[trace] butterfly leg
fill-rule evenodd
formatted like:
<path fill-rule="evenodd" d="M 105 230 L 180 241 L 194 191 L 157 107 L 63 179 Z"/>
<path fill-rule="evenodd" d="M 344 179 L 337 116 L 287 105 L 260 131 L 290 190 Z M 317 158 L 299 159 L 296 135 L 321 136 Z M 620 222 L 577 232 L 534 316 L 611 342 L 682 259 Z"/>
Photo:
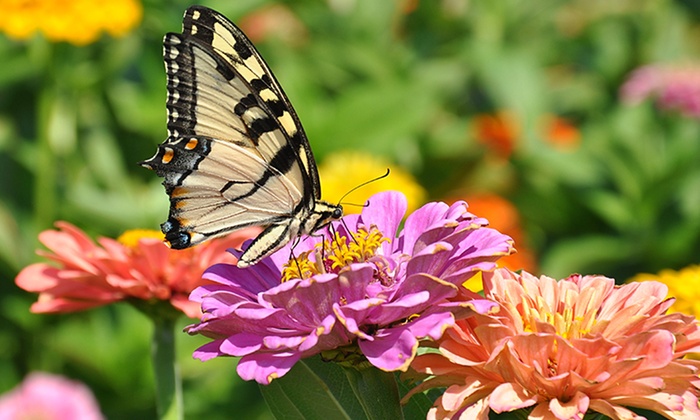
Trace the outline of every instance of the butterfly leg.
<path fill-rule="evenodd" d="M 293 259 L 300 277 L 301 278 L 303 279 L 303 274 L 298 260 L 294 252 L 294 248 L 298 245 L 301 239 L 301 236 L 297 236 L 293 241 L 290 250 L 289 260 L 291 261 Z"/>
<path fill-rule="evenodd" d="M 343 225 L 351 238 L 358 246 L 359 244 L 353 233 L 349 228 L 343 219 L 341 217 L 340 221 Z"/>

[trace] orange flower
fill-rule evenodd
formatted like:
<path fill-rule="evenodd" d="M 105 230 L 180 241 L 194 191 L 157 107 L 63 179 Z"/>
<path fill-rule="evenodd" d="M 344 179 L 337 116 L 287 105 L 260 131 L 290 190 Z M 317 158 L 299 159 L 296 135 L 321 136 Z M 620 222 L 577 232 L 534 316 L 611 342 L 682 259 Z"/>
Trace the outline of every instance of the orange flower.
<path fill-rule="evenodd" d="M 39 254 L 58 264 L 37 263 L 24 268 L 16 278 L 16 284 L 22 289 L 40 294 L 38 300 L 32 305 L 31 311 L 35 313 L 57 313 L 78 311 L 132 298 L 149 301 L 169 301 L 172 306 L 191 317 L 199 317 L 199 305 L 188 300 L 189 293 L 195 288 L 208 282 L 200 278 L 204 270 L 215 263 L 233 262 L 234 258 L 225 250 L 232 247 L 240 247 L 243 241 L 254 234 L 250 231 L 240 231 L 226 237 L 212 240 L 204 244 L 184 250 L 171 250 L 163 242 L 159 232 L 149 231 L 132 231 L 122 236 L 121 241 L 100 237 L 97 245 L 81 230 L 66 222 L 57 222 L 56 226 L 61 230 L 48 230 L 41 233 L 38 238 L 50 251 L 38 251 Z"/>
<path fill-rule="evenodd" d="M 527 246 L 527 242 L 521 228 L 520 220 L 520 216 L 516 207 L 509 201 L 495 194 L 488 193 L 463 196 L 458 198 L 467 202 L 471 213 L 479 215 L 489 220 L 489 226 L 512 238 L 516 246 L 517 252 L 499 259 L 499 266 L 505 267 L 516 271 L 521 269 L 526 271 L 533 272 L 537 270 L 537 265 L 534 253 Z"/>
<path fill-rule="evenodd" d="M 263 7 L 247 15 L 240 20 L 239 25 L 243 32 L 255 43 L 261 42 L 272 36 L 279 38 L 290 44 L 297 45 L 303 43 L 308 37 L 307 29 L 301 21 L 288 7 L 281 4 L 275 4 Z"/>
<path fill-rule="evenodd" d="M 504 159 L 508 159 L 516 148 L 518 140 L 522 134 L 521 125 L 516 114 L 508 111 L 500 111 L 495 114 L 479 114 L 475 116 L 473 122 L 476 140 L 487 147 L 498 156 Z M 538 131 L 541 137 L 549 144 L 559 149 L 566 150 L 576 147 L 580 140 L 580 133 L 577 128 L 565 119 L 557 116 L 545 115 L 538 121 Z"/>
<path fill-rule="evenodd" d="M 556 116 L 545 116 L 543 124 L 546 131 L 545 139 L 552 145 L 561 150 L 568 150 L 577 147 L 580 141 L 580 133 L 578 129 L 567 120 Z"/>
<path fill-rule="evenodd" d="M 517 137 L 520 135 L 520 128 L 512 113 L 502 111 L 495 114 L 480 114 L 474 117 L 473 123 L 475 128 L 475 134 L 477 141 L 488 147 L 499 156 L 506 159 L 512 154 Z"/>

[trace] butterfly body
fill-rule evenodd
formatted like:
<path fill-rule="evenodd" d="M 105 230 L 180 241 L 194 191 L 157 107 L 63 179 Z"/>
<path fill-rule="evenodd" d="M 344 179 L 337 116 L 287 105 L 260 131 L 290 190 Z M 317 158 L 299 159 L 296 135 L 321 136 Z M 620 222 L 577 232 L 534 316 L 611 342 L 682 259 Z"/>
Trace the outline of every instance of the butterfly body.
<path fill-rule="evenodd" d="M 168 33 L 164 39 L 164 56 L 168 81 L 168 137 L 152 158 L 141 163 L 164 178 L 163 184 L 170 198 L 170 213 L 167 221 L 161 225 L 168 244 L 175 249 L 187 248 L 208 239 L 250 226 L 266 227 L 240 258 L 238 265 L 244 267 L 253 264 L 301 235 L 310 234 L 342 216 L 342 207 L 320 200 L 320 185 L 314 157 L 298 117 L 279 84 L 253 45 L 242 32 L 223 16 L 202 6 L 192 6 L 185 13 L 182 34 Z"/>

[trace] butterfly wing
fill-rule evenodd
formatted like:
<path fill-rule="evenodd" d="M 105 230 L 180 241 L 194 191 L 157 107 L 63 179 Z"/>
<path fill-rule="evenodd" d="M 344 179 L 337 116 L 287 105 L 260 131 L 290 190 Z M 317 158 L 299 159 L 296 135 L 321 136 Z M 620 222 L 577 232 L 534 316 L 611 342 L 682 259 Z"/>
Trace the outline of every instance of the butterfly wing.
<path fill-rule="evenodd" d="M 164 56 L 167 74 L 168 137 L 154 157 L 142 163 L 165 178 L 163 183 L 170 198 L 170 212 L 168 220 L 161 226 L 172 248 L 184 248 L 243 227 L 256 225 L 267 226 L 284 224 L 304 209 L 312 209 L 320 194 L 317 168 L 305 134 L 296 114 L 276 79 L 247 37 L 225 17 L 205 7 L 192 6 L 185 13 L 182 34 L 168 33 L 164 40 Z"/>

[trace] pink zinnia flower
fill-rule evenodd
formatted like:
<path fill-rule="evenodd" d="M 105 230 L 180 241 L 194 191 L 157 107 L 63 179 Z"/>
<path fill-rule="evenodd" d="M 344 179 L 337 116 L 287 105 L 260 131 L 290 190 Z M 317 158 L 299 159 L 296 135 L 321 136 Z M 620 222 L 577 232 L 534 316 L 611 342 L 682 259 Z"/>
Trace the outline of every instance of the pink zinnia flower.
<path fill-rule="evenodd" d="M 131 231 L 123 236 L 122 242 L 102 237 L 95 243 L 81 230 L 67 222 L 57 222 L 56 226 L 61 230 L 48 230 L 41 233 L 39 239 L 50 251 L 38 250 L 38 254 L 52 260 L 55 264 L 39 263 L 33 264 L 23 269 L 16 278 L 16 284 L 22 289 L 40 294 L 38 301 L 32 305 L 31 311 L 37 313 L 54 313 L 78 311 L 131 298 L 149 301 L 169 301 L 171 305 L 191 317 L 197 317 L 201 314 L 198 306 L 187 300 L 189 293 L 199 285 L 209 283 L 200 277 L 207 267 L 216 263 L 236 260 L 225 252 L 226 248 L 239 246 L 251 233 L 244 231 L 185 250 L 171 250 L 163 243 L 161 233 L 153 231 Z"/>
<path fill-rule="evenodd" d="M 484 274 L 484 295 L 498 302 L 502 308 L 496 314 L 479 314 L 461 321 L 438 342 L 439 353 L 424 354 L 415 358 L 412 368 L 431 377 L 411 392 L 418 392 L 431 387 L 448 387 L 429 413 L 431 419 L 465 418 L 486 420 L 490 410 L 500 413 L 531 407 L 533 418 L 580 419 L 590 410 L 617 419 L 643 418 L 624 407 L 635 407 L 651 410 L 673 419 L 700 419 L 698 404 L 698 361 L 683 358 L 687 353 L 700 351 L 700 333 L 695 318 L 677 313 L 665 313 L 674 300 L 666 297 L 667 287 L 655 281 L 614 286 L 614 280 L 600 276 L 571 276 L 560 281 L 544 276 L 537 278 L 527 273 L 517 274 L 504 269 Z"/>
<path fill-rule="evenodd" d="M 99 420 L 104 418 L 92 393 L 85 385 L 59 376 L 36 372 L 31 374 L 16 388 L 0 397 L 0 419 L 11 420 L 33 419 L 38 420 Z"/>
<path fill-rule="evenodd" d="M 700 118 L 700 67 L 689 65 L 662 65 L 658 64 L 644 66 L 634 71 L 621 88 L 620 93 L 623 101 L 632 104 L 637 104 L 650 97 L 654 97 L 660 107 L 668 109 L 676 109 L 691 117 Z"/>
<path fill-rule="evenodd" d="M 487 222 L 468 213 L 466 203 L 458 202 L 451 206 L 443 203 L 429 203 L 407 217 L 403 230 L 397 233 L 408 204 L 402 194 L 389 192 L 373 196 L 361 215 L 350 215 L 333 225 L 335 235 L 326 239 L 310 236 L 294 248 L 298 258 L 289 260 L 290 248 L 284 248 L 256 265 L 243 270 L 228 264 L 215 265 L 204 276 L 218 284 L 199 287 L 193 292 L 192 299 L 202 304 L 202 322 L 185 329 L 191 334 L 202 334 L 215 340 L 195 351 L 195 357 L 204 360 L 219 356 L 241 356 L 237 371 L 242 378 L 265 384 L 287 373 L 296 362 L 302 358 L 340 348 L 346 350 L 334 354 L 363 354 L 359 358 L 385 371 L 404 370 L 415 356 L 419 339 L 425 337 L 436 339 L 458 319 L 491 310 L 495 304 L 482 298 L 454 303 L 446 299 L 457 295 L 459 285 L 479 271 L 494 269 L 496 259 L 513 251 L 510 238 L 484 226 Z"/>

